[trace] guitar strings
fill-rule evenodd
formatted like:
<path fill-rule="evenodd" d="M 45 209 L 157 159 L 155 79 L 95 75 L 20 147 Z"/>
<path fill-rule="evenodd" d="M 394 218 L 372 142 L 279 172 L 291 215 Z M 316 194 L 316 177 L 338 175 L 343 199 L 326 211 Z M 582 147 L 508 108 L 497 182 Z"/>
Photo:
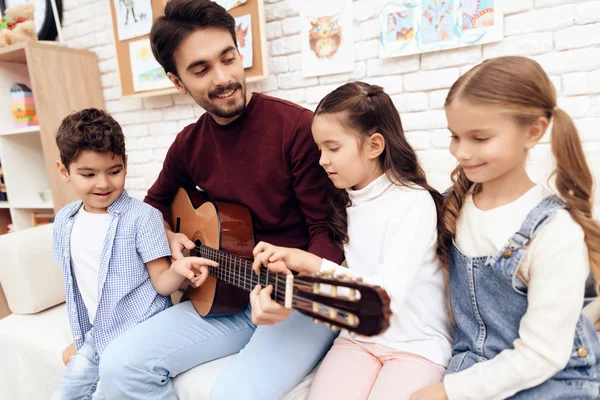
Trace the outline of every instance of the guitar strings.
<path fill-rule="evenodd" d="M 273 299 L 278 302 L 285 304 L 287 287 L 285 277 L 282 279 L 278 279 L 279 273 L 274 274 L 274 281 L 268 282 L 268 274 L 263 274 L 257 275 L 251 268 L 251 263 L 244 259 L 201 244 L 200 246 L 196 246 L 196 250 L 200 252 L 208 253 L 209 258 L 215 259 L 217 262 L 222 260 L 228 263 L 233 263 L 233 267 L 230 266 L 229 271 L 216 267 L 208 267 L 216 278 L 235 284 L 236 278 L 238 286 L 243 286 L 243 288 L 250 291 L 255 287 L 254 278 L 256 275 L 256 283 L 264 287 L 271 284 L 273 287 Z M 310 305 L 313 302 L 293 293 L 292 300 L 303 302 Z M 306 285 L 310 287 L 313 283 L 295 277 L 294 282 Z M 244 268 L 243 274 L 238 273 L 236 264 L 236 261 L 239 265 L 239 269 Z M 261 270 L 269 272 L 267 269 L 261 266 Z M 246 272 L 250 272 L 250 279 L 248 279 Z M 247 287 L 248 282 L 250 283 L 250 287 Z"/>

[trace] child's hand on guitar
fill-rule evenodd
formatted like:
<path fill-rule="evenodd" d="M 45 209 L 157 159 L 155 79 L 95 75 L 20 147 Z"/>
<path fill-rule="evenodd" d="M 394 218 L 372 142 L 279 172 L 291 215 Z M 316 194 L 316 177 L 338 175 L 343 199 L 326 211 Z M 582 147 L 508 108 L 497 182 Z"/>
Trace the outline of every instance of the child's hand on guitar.
<path fill-rule="evenodd" d="M 321 258 L 310 253 L 297 249 L 277 246 L 264 242 L 259 242 L 253 250 L 254 261 L 253 264 L 253 269 L 258 275 L 261 265 L 266 267 L 271 271 L 278 273 L 290 273 L 291 270 L 298 272 L 314 273 L 320 270 L 322 262 Z"/>
<path fill-rule="evenodd" d="M 257 325 L 272 325 L 286 319 L 293 310 L 292 308 L 286 308 L 274 301 L 271 296 L 273 291 L 273 286 L 269 285 L 265 288 L 257 284 L 250 294 L 251 310 L 251 318 L 253 323 Z"/>
<path fill-rule="evenodd" d="M 199 257 L 185 257 L 174 262 L 170 268 L 178 274 L 189 280 L 194 287 L 198 287 L 201 286 L 209 275 L 207 266 L 218 267 L 218 263 L 211 260 Z"/>
<path fill-rule="evenodd" d="M 173 262 L 185 258 L 182 251 L 185 249 L 191 250 L 196 247 L 194 243 L 183 233 L 176 233 L 171 231 L 167 229 L 166 232 L 169 245 L 172 254 L 171 258 Z"/>

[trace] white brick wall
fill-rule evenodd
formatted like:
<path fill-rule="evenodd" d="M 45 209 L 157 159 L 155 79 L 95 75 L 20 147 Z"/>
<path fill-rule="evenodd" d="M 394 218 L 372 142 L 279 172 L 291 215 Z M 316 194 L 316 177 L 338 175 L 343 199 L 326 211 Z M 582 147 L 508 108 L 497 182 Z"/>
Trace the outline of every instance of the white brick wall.
<path fill-rule="evenodd" d="M 449 142 L 443 105 L 447 90 L 458 76 L 486 58 L 512 54 L 529 56 L 539 61 L 548 72 L 559 91 L 559 104 L 573 116 L 580 131 L 589 163 L 593 168 L 596 178 L 600 180 L 600 0 L 505 0 L 505 38 L 502 42 L 447 51 L 384 60 L 377 58 L 378 24 L 374 0 L 354 0 L 355 67 L 353 72 L 312 78 L 303 78 L 300 71 L 300 16 L 290 0 L 265 0 L 270 74 L 268 80 L 249 85 L 250 89 L 291 100 L 312 109 L 324 95 L 344 82 L 358 79 L 384 86 L 401 113 L 408 139 L 416 149 L 432 183 L 441 190 L 449 184 L 449 173 L 455 164 L 447 149 Z M 189 97 L 177 95 L 144 99 L 121 100 L 108 2 L 91 0 L 64 0 L 64 35 L 69 45 L 94 51 L 98 54 L 107 108 L 125 128 L 130 163 L 127 187 L 134 196 L 142 197 L 159 173 L 165 152 L 179 130 L 196 120 L 203 112 Z M 550 167 L 549 146 L 545 140 L 530 156 L 531 174 L 542 180 Z M 598 201 L 600 207 L 600 190 L 596 190 Z"/>

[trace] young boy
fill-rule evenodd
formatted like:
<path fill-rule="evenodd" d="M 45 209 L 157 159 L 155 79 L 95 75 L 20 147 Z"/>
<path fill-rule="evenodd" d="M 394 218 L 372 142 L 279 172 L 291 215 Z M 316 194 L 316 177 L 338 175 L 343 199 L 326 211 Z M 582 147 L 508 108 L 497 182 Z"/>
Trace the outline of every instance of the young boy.
<path fill-rule="evenodd" d="M 53 395 L 53 399 L 101 398 L 98 369 L 101 355 L 111 341 L 130 328 L 171 306 L 170 295 L 178 289 L 187 277 L 196 287 L 207 272 L 206 266 L 218 266 L 213 261 L 194 257 L 184 258 L 169 265 L 170 248 L 166 237 L 161 213 L 151 206 L 128 196 L 124 189 L 127 161 L 124 136 L 120 126 L 109 114 L 97 109 L 85 109 L 65 117 L 57 132 L 56 141 L 60 154 L 57 167 L 65 182 L 72 184 L 80 200 L 67 205 L 59 211 L 55 219 L 53 235 L 54 259 L 61 263 L 64 277 L 67 309 L 74 342 L 63 353 L 63 360 L 67 366 L 63 377 Z"/>

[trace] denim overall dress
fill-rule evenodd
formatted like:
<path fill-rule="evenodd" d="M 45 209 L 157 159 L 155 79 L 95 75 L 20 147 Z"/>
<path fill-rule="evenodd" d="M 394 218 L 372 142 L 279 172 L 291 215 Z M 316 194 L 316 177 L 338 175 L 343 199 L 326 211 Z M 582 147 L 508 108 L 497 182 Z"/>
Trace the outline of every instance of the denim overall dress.
<path fill-rule="evenodd" d="M 453 356 L 448 367 L 447 374 L 455 373 L 466 369 L 477 363 L 491 359 L 505 349 L 513 348 L 513 342 L 517 339 L 520 321 L 527 309 L 527 288 L 517 276 L 517 270 L 524 256 L 529 240 L 565 205 L 557 196 L 550 196 L 541 201 L 527 216 L 520 229 L 496 255 L 488 257 L 467 257 L 453 244 L 451 251 L 450 285 L 451 302 L 455 317 L 455 341 L 453 349 Z M 510 399 L 595 399 L 600 397 L 600 343 L 593 325 L 585 316 L 581 315 L 577 323 L 571 356 L 566 367 L 544 383 L 516 394 Z"/>

